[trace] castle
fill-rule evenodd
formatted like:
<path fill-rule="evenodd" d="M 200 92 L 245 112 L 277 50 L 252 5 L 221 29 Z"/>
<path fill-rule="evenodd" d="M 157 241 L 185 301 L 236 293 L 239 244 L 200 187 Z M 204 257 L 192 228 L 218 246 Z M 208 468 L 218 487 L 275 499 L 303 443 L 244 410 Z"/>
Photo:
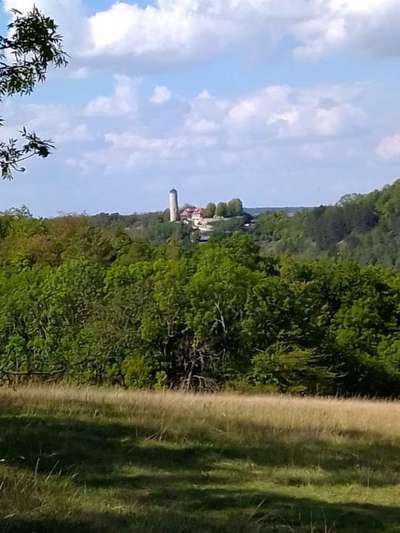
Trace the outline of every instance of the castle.
<path fill-rule="evenodd" d="M 217 206 L 211 203 L 215 209 L 210 209 L 210 203 L 206 209 L 192 206 L 187 206 L 179 210 L 178 199 L 178 191 L 174 188 L 169 191 L 169 202 L 170 222 L 175 223 L 179 222 L 189 225 L 200 242 L 207 241 L 212 233 L 219 228 L 221 231 L 221 224 L 225 224 L 224 233 L 228 234 L 234 230 L 232 224 L 236 224 L 236 229 L 247 230 L 251 227 L 250 221 L 251 216 L 244 213 L 242 203 L 240 199 L 233 199 L 227 203 L 221 201 Z M 225 226 L 229 223 L 229 227 Z"/>
<path fill-rule="evenodd" d="M 170 222 L 173 223 L 180 221 L 187 224 L 190 224 L 193 228 L 198 230 L 203 233 L 212 232 L 213 228 L 210 223 L 212 219 L 205 218 L 203 215 L 203 209 L 196 207 L 186 207 L 180 210 L 178 203 L 178 191 L 174 188 L 169 191 L 169 200 Z"/>
<path fill-rule="evenodd" d="M 178 200 L 178 191 L 174 188 L 169 191 L 169 200 L 170 222 L 175 222 L 179 221 L 188 222 L 200 222 L 203 218 L 203 209 L 196 207 L 186 207 L 181 210 L 179 209 Z"/>

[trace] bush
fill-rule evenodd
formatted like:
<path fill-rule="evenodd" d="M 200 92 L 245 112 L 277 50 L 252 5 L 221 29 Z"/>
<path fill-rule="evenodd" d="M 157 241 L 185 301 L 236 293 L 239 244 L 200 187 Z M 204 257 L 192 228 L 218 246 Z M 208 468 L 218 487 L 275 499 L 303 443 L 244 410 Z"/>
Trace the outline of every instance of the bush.
<path fill-rule="evenodd" d="M 129 387 L 142 388 L 146 388 L 152 386 L 152 368 L 147 362 L 144 356 L 139 354 L 134 354 L 125 359 L 122 365 L 122 372 L 124 380 L 124 384 Z"/>
<path fill-rule="evenodd" d="M 255 355 L 252 359 L 252 367 L 249 378 L 251 382 L 257 385 L 271 385 L 276 387 L 280 392 L 297 393 L 321 393 L 326 394 L 334 391 L 335 375 L 329 368 L 320 365 L 321 359 L 310 349 L 301 348 L 297 346 L 288 346 L 277 343 L 266 350 Z"/>

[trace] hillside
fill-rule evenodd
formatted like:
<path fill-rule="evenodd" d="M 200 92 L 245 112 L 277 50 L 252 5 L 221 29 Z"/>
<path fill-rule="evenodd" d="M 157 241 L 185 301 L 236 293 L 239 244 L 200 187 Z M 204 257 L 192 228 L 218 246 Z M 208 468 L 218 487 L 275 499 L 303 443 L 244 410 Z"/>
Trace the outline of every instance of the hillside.
<path fill-rule="evenodd" d="M 377 190 L 365 195 L 353 194 L 345 196 L 335 206 L 322 206 L 305 210 L 290 217 L 285 212 L 261 214 L 257 220 L 256 236 L 266 250 L 313 257 L 327 256 L 332 258 L 351 259 L 363 264 L 382 264 L 389 267 L 400 268 L 400 180 L 381 190 Z"/>
<path fill-rule="evenodd" d="M 292 214 L 303 211 L 307 208 L 299 206 L 294 207 L 245 207 L 244 209 L 246 213 L 248 213 L 254 217 L 264 213 L 282 212 Z"/>
<path fill-rule="evenodd" d="M 131 533 L 260 533 L 273 531 L 279 533 L 393 533 L 400 529 L 400 407 L 398 403 L 220 395 L 162 394 L 95 389 L 52 388 L 0 389 L 0 532 L 5 533 L 64 533 L 74 531 L 89 533 L 116 532 Z"/>

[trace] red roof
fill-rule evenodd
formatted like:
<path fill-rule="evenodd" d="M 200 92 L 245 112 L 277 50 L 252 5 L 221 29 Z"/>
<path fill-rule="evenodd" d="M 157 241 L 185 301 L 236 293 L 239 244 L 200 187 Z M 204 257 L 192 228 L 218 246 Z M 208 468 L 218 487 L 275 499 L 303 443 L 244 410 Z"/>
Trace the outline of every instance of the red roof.
<path fill-rule="evenodd" d="M 201 209 L 203 208 L 189 207 L 188 208 L 184 208 L 181 212 L 181 216 L 188 216 L 196 214 L 200 214 L 201 215 L 203 210 Z"/>

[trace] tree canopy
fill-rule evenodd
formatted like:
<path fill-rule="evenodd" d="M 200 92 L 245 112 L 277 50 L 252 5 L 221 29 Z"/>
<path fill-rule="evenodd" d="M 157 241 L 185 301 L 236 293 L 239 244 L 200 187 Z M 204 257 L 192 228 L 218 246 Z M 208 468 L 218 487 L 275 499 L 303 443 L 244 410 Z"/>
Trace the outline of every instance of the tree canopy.
<path fill-rule="evenodd" d="M 205 244 L 192 243 L 180 225 L 162 222 L 162 215 L 131 216 L 131 227 L 127 228 L 127 217 L 103 214 L 96 218 L 69 216 L 48 220 L 34 219 L 26 208 L 5 213 L 0 218 L 0 382 L 36 379 L 155 388 L 171 387 L 218 388 L 315 394 L 365 395 L 391 397 L 400 396 L 400 274 L 375 265 L 362 267 L 351 261 L 314 260 L 267 254 L 251 235 L 239 231 Z M 282 234 L 282 220 L 275 214 L 275 232 Z"/>
<path fill-rule="evenodd" d="M 203 211 L 203 216 L 206 218 L 212 218 L 215 216 L 216 210 L 216 204 L 212 202 L 209 202 L 206 207 Z"/>
<path fill-rule="evenodd" d="M 284 212 L 276 213 L 265 213 L 257 217 L 255 235 L 266 251 L 293 254 L 311 258 L 316 257 L 329 257 L 335 260 L 351 259 L 363 264 L 380 264 L 400 269 L 400 180 L 380 190 L 363 195 L 359 194 L 346 195 L 335 205 L 312 208 L 296 213 L 292 216 Z"/>

